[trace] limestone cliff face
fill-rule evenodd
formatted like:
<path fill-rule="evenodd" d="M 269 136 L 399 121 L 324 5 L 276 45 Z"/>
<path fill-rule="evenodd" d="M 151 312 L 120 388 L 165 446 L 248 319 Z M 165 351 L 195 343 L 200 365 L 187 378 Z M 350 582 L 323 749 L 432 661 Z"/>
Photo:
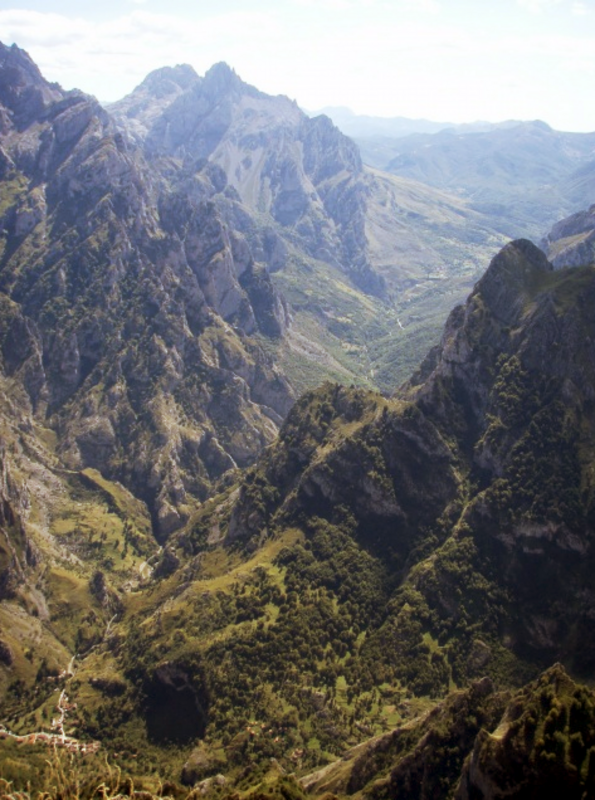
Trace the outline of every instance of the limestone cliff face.
<path fill-rule="evenodd" d="M 25 487 L 18 484 L 13 474 L 12 465 L 8 459 L 4 443 L 0 451 L 0 553 L 1 557 L 0 568 L 0 598 L 5 599 L 14 597 L 19 586 L 25 582 L 26 571 L 29 561 L 34 561 L 32 548 L 25 532 L 24 519 L 26 515 L 27 503 Z"/>
<path fill-rule="evenodd" d="M 526 323 L 535 324 L 535 315 L 529 315 L 531 295 L 541 275 L 545 276 L 554 269 L 541 251 L 528 241 L 520 240 L 508 245 L 495 257 L 486 273 L 476 286 L 465 305 L 455 308 L 447 321 L 439 347 L 430 353 L 408 383 L 421 405 L 442 419 L 444 425 L 456 418 L 467 430 L 470 437 L 475 436 L 484 423 L 494 379 L 494 363 L 503 352 L 512 352 L 523 339 L 533 340 L 527 334 Z M 464 414 L 455 412 L 458 407 L 464 408 Z M 536 317 L 541 318 L 541 307 Z M 449 391 L 443 392 L 445 385 Z"/>
<path fill-rule="evenodd" d="M 211 198 L 225 186 L 225 177 L 212 168 L 199 177 L 179 214 L 182 192 L 165 195 L 160 180 L 95 100 L 78 92 L 67 93 L 45 82 L 27 55 L 17 48 L 1 48 L 3 182 L 2 186 L 0 288 L 4 313 L 1 340 L 5 374 L 22 382 L 40 419 L 47 415 L 60 437 L 60 454 L 70 468 L 94 467 L 128 485 L 151 505 L 158 535 L 165 536 L 178 525 L 219 476 L 229 468 L 248 463 L 272 437 L 292 401 L 292 390 L 249 336 L 262 329 L 266 335 L 281 336 L 289 316 L 267 273 L 258 269 L 244 235 L 231 229 Z"/>
<path fill-rule="evenodd" d="M 311 255 L 341 267 L 354 282 L 367 291 L 382 291 L 383 281 L 370 266 L 365 232 L 366 191 L 361 160 L 356 145 L 340 133 L 327 117 L 309 118 L 286 97 L 271 97 L 246 84 L 225 64 L 216 64 L 201 78 L 186 67 L 153 73 L 130 95 L 109 107 L 116 121 L 138 141 L 154 163 L 168 157 L 187 163 L 208 160 L 211 165 L 217 165 L 227 177 L 228 184 L 247 209 L 266 215 L 279 226 L 282 236 Z"/>
<path fill-rule="evenodd" d="M 558 274 L 542 252 L 527 240 L 519 240 L 508 245 L 496 256 L 464 306 L 455 309 L 447 323 L 440 346 L 430 354 L 405 388 L 433 417 L 459 419 L 469 438 L 486 429 L 489 414 L 497 413 L 499 362 L 514 356 L 535 382 L 557 380 L 564 389 L 564 399 L 570 403 L 592 398 L 594 375 L 591 365 L 591 325 L 587 310 L 592 290 L 590 270 Z M 456 408 L 464 409 L 466 414 L 456 413 Z"/>

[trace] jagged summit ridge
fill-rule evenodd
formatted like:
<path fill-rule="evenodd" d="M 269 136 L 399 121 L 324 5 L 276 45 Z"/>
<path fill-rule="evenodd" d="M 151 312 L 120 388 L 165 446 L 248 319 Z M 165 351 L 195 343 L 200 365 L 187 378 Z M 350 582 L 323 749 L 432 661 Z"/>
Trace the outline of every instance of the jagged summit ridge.
<path fill-rule="evenodd" d="M 225 62 L 218 62 L 210 67 L 204 76 L 203 90 L 214 98 L 221 98 L 230 93 L 245 93 L 257 96 L 263 95 L 256 88 L 243 82 L 234 69 Z"/>
<path fill-rule="evenodd" d="M 55 84 L 48 83 L 43 77 L 37 66 L 26 52 L 14 44 L 8 47 L 0 42 L 0 68 L 3 78 L 0 84 L 0 101 L 16 126 L 23 129 L 36 117 L 43 113 L 52 104 L 61 99 L 65 93 Z"/>
<path fill-rule="evenodd" d="M 210 151 L 199 143 L 216 131 L 219 137 L 224 135 L 231 120 L 231 105 L 240 103 L 243 97 L 250 107 L 250 97 L 256 104 L 259 98 L 266 101 L 272 100 L 252 86 L 243 82 L 234 70 L 223 61 L 212 66 L 202 78 L 188 65 L 162 69 L 152 72 L 130 95 L 108 106 L 118 119 L 134 120 L 138 127 L 130 128 L 137 136 L 141 135 L 146 147 L 152 151 L 166 152 L 172 155 L 184 148 L 184 153 L 200 158 L 210 155 Z M 286 107 L 295 108 L 286 98 L 277 98 L 278 109 L 273 109 L 273 118 L 281 118 Z M 264 102 L 264 108 L 271 106 L 271 102 Z"/>
<path fill-rule="evenodd" d="M 203 77 L 191 81 L 183 88 L 176 86 L 153 96 L 150 84 L 142 84 L 132 94 L 109 107 L 115 118 L 153 160 L 171 157 L 185 164 L 207 162 L 225 173 L 227 183 L 251 213 L 268 215 L 272 224 L 278 226 L 289 245 L 341 268 L 351 280 L 366 291 L 381 293 L 385 280 L 371 267 L 366 230 L 366 195 L 363 168 L 357 146 L 334 126 L 328 117 L 309 118 L 285 96 L 271 97 L 244 83 L 227 64 L 221 63 L 213 66 Z"/>

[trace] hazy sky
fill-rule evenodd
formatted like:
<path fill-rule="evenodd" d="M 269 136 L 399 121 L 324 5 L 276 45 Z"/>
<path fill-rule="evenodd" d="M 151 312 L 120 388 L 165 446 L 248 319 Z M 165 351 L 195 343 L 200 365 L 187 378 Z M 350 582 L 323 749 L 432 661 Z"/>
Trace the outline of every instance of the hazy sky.
<path fill-rule="evenodd" d="M 16 43 L 30 53 L 46 77 L 68 89 L 78 87 L 106 101 L 118 99 L 138 85 L 150 70 L 163 66 L 189 62 L 200 75 L 217 61 L 226 61 L 247 82 L 270 94 L 286 94 L 305 109 L 316 110 L 326 106 L 347 106 L 357 113 L 385 116 L 422 117 L 439 121 L 461 122 L 478 120 L 543 119 L 559 130 L 595 131 L 595 0 L 305 0 L 102 0 L 90 3 L 77 0 L 0 0 L 0 42 Z"/>

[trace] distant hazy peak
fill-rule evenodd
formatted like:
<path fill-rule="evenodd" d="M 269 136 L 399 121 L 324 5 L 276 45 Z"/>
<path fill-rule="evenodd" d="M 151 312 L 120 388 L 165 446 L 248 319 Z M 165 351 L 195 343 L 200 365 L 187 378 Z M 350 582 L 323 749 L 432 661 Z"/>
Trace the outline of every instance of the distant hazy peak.
<path fill-rule="evenodd" d="M 124 112 L 131 107 L 136 108 L 139 101 L 144 104 L 151 99 L 168 105 L 179 96 L 188 92 L 205 97 L 210 101 L 218 100 L 231 94 L 239 95 L 262 96 L 259 90 L 243 82 L 234 70 L 224 62 L 217 62 L 201 78 L 191 65 L 183 64 L 172 67 L 165 67 L 154 70 L 129 94 L 120 100 L 109 104 L 110 110 Z"/>
<path fill-rule="evenodd" d="M 208 69 L 204 76 L 205 80 L 216 81 L 223 85 L 230 85 L 236 82 L 242 84 L 241 80 L 233 68 L 229 66 L 226 62 L 221 61 L 214 64 Z"/>
<path fill-rule="evenodd" d="M 154 90 L 164 85 L 169 85 L 173 84 L 183 90 L 201 80 L 193 67 L 187 64 L 182 64 L 171 67 L 168 66 L 154 70 L 144 79 L 137 89 L 143 87 L 147 89 Z"/>
<path fill-rule="evenodd" d="M 534 128 L 540 129 L 544 131 L 551 132 L 554 130 L 549 124 L 542 120 L 537 119 L 531 121 L 527 124 Z"/>
<path fill-rule="evenodd" d="M 226 62 L 219 62 L 215 64 L 206 72 L 201 85 L 201 93 L 210 99 L 223 97 L 230 94 L 242 95 L 249 95 L 253 97 L 265 97 L 265 95 L 256 88 L 244 82 L 232 68 Z"/>

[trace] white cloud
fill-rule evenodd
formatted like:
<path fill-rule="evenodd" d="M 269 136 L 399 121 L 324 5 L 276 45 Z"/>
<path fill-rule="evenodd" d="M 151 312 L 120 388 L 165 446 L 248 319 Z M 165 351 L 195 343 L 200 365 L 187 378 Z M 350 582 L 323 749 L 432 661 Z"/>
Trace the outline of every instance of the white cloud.
<path fill-rule="evenodd" d="M 585 0 L 574 0 L 570 3 L 569 0 L 517 0 L 517 4 L 522 8 L 526 9 L 532 13 L 538 15 L 555 7 L 559 6 L 563 6 L 574 16 L 582 16 L 591 15 L 593 11 Z"/>
<path fill-rule="evenodd" d="M 517 0 L 518 5 L 528 10 L 533 13 L 538 14 L 550 8 L 560 4 L 564 0 Z"/>
<path fill-rule="evenodd" d="M 435 13 L 439 12 L 442 8 L 441 3 L 436 0 L 405 0 L 406 3 L 410 5 L 414 5 L 418 8 L 426 12 Z"/>
<path fill-rule="evenodd" d="M 293 0 L 293 5 L 304 8 L 309 8 L 323 12 L 369 12 L 373 11 L 386 13 L 397 12 L 403 9 L 411 9 L 417 12 L 430 12 L 435 13 L 441 9 L 441 0 Z"/>
<path fill-rule="evenodd" d="M 6 10 L 8 11 L 0 11 L 0 40 L 10 43 L 15 42 L 21 46 L 25 46 L 24 41 L 29 45 L 39 45 L 51 47 L 60 47 L 75 41 L 77 37 L 86 35 L 90 27 L 89 23 L 79 18 L 67 18 L 59 14 L 30 11 Z"/>
<path fill-rule="evenodd" d="M 499 46 L 503 52 L 507 51 L 512 54 L 517 54 L 527 60 L 531 58 L 544 57 L 555 61 L 559 72 L 561 72 L 562 60 L 572 61 L 577 59 L 589 62 L 593 66 L 595 62 L 593 55 L 595 51 L 595 34 L 589 37 L 578 38 L 573 36 L 550 34 L 535 34 L 528 36 L 512 36 L 501 40 Z"/>
<path fill-rule="evenodd" d="M 582 2 L 574 2 L 572 5 L 572 14 L 575 16 L 587 16 L 592 14 L 593 10 L 587 7 L 586 3 Z"/>

